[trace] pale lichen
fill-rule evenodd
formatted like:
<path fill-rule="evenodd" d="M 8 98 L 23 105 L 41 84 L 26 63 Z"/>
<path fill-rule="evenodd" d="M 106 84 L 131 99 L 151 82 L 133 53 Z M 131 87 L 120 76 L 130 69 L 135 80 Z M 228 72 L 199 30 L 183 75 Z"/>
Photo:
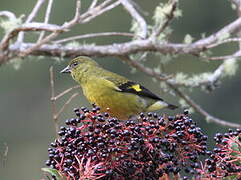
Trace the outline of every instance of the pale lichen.
<path fill-rule="evenodd" d="M 5 19 L 5 18 L 0 20 L 0 27 L 4 29 L 5 33 L 7 33 L 11 31 L 17 27 L 18 27 L 22 24 L 22 20 L 23 16 L 21 16 L 18 18 Z"/>
<path fill-rule="evenodd" d="M 238 64 L 236 59 L 232 58 L 232 59 L 225 60 L 225 62 L 223 64 L 224 69 L 223 71 L 224 75 L 231 76 L 235 75 L 235 72 L 236 74 L 238 68 Z"/>
<path fill-rule="evenodd" d="M 193 42 L 194 38 L 189 34 L 186 34 L 183 41 L 185 44 L 189 44 Z"/>

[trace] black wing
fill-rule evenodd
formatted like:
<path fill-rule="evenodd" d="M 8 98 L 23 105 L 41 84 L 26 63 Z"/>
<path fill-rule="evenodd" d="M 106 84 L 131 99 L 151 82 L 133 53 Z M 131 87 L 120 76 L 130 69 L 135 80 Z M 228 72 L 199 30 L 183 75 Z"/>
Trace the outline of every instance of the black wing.
<path fill-rule="evenodd" d="M 132 93 L 140 96 L 147 97 L 157 100 L 162 100 L 163 102 L 163 99 L 162 99 L 143 86 L 134 82 L 129 81 L 117 87 L 122 91 L 120 92 L 123 92 Z"/>

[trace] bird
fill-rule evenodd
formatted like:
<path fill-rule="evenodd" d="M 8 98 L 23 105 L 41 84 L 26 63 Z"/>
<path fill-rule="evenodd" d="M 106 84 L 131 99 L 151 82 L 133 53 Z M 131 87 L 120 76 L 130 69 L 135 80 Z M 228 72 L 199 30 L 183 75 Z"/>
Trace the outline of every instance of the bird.
<path fill-rule="evenodd" d="M 85 56 L 80 56 L 71 60 L 67 66 L 60 73 L 70 73 L 73 79 L 79 84 L 83 91 L 84 95 L 90 103 L 99 106 L 102 112 L 107 112 L 113 117 L 115 117 L 121 120 L 127 120 L 134 116 L 135 116 L 142 112 L 150 112 L 165 108 L 173 110 L 179 107 L 175 106 L 177 105 L 170 104 L 166 102 L 161 98 L 153 93 L 149 90 L 140 84 L 130 80 L 122 76 L 107 70 L 103 68 L 94 60 L 89 57 Z"/>

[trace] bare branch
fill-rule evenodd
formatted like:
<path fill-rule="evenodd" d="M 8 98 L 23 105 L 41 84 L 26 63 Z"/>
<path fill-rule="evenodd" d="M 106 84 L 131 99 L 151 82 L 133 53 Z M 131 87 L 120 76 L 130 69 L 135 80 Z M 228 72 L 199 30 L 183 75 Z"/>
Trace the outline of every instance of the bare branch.
<path fill-rule="evenodd" d="M 132 3 L 128 0 L 120 0 L 125 9 L 129 12 L 132 17 L 137 21 L 139 25 L 141 30 L 139 36 L 143 38 L 146 38 L 147 34 L 147 26 L 146 22 L 142 16 L 137 12 Z"/>
<path fill-rule="evenodd" d="M 67 106 L 72 100 L 73 99 L 78 95 L 80 94 L 78 93 L 74 93 L 65 103 L 59 111 L 56 116 L 58 118 L 63 111 L 64 111 Z"/>
<path fill-rule="evenodd" d="M 88 9 L 89 10 L 95 7 L 98 2 L 98 0 L 93 0 L 91 4 Z"/>
<path fill-rule="evenodd" d="M 165 81 L 171 78 L 172 76 L 170 75 L 168 76 L 164 74 L 159 74 L 154 71 L 150 68 L 146 67 L 138 62 L 133 60 L 127 56 L 119 56 L 122 60 L 126 62 L 131 66 L 136 68 L 150 76 L 154 77 L 160 81 Z"/>
<path fill-rule="evenodd" d="M 31 12 L 27 18 L 25 22 L 26 23 L 30 23 L 36 16 L 39 10 L 45 1 L 46 0 L 38 0 L 35 5 Z M 19 34 L 17 42 L 22 42 L 24 38 L 24 32 L 23 32 L 19 33 Z"/>
<path fill-rule="evenodd" d="M 132 33 L 122 32 L 103 32 L 101 33 L 95 33 L 80 35 L 67 38 L 62 39 L 60 40 L 52 41 L 52 43 L 59 44 L 64 43 L 70 41 L 82 39 L 89 38 L 99 37 L 108 36 L 120 36 L 133 37 L 136 35 Z"/>
<path fill-rule="evenodd" d="M 15 37 L 22 31 L 43 31 L 52 32 L 59 31 L 63 31 L 61 27 L 57 25 L 51 24 L 47 24 L 34 22 L 32 23 L 26 23 L 21 26 L 14 29 L 4 36 L 0 44 L 0 50 L 5 50 L 9 45 L 9 41 Z"/>
<path fill-rule="evenodd" d="M 74 86 L 70 88 L 69 88 L 56 96 L 53 98 L 56 100 L 68 93 L 75 89 L 80 88 L 80 87 L 81 86 L 78 85 Z"/>
<path fill-rule="evenodd" d="M 18 55 L 21 57 L 23 57 L 29 54 L 33 51 L 39 48 L 44 44 L 48 42 L 56 37 L 65 30 L 72 27 L 78 23 L 80 17 L 79 13 L 80 9 L 80 0 L 77 0 L 76 3 L 76 9 L 74 18 L 70 21 L 66 23 L 63 26 L 62 24 L 61 30 L 57 30 L 50 34 L 40 41 L 33 46 L 25 50 Z"/>
<path fill-rule="evenodd" d="M 8 49 L 18 54 L 26 50 L 26 48 L 31 48 L 31 52 L 28 52 L 28 54 L 37 55 L 48 55 L 62 57 L 63 53 L 65 57 L 71 57 L 80 55 L 99 56 L 123 56 L 139 52 L 150 51 L 159 52 L 165 54 L 169 53 L 188 54 L 196 54 L 206 50 L 206 46 L 208 46 L 214 43 L 217 43 L 221 37 L 225 34 L 231 34 L 235 33 L 239 31 L 241 27 L 241 18 L 239 18 L 234 21 L 217 32 L 213 34 L 206 38 L 201 39 L 193 43 L 189 44 L 165 43 L 153 41 L 149 39 L 141 40 L 135 40 L 124 43 L 115 44 L 111 45 L 102 45 L 98 46 L 88 45 L 79 46 L 78 48 L 74 48 L 66 47 L 61 45 L 55 46 L 57 45 L 43 45 L 56 36 L 60 33 L 57 33 L 49 38 L 43 39 L 44 40 L 42 44 L 22 43 L 20 48 L 19 46 L 13 45 Z M 0 64 L 7 62 L 0 59 Z M 35 48 L 32 47 L 35 46 Z"/>
<path fill-rule="evenodd" d="M 75 89 L 80 87 L 79 85 L 72 87 L 64 91 L 56 96 L 55 95 L 54 79 L 53 66 L 51 66 L 49 70 L 50 72 L 50 79 L 51 95 L 51 99 L 50 97 L 51 103 L 52 113 L 52 117 L 54 124 L 56 133 L 56 137 L 58 137 L 59 125 L 58 126 L 59 117 L 60 115 L 71 101 L 72 99 L 78 95 L 78 93 L 73 94 L 65 103 L 59 111 L 57 113 L 56 100 L 57 100 L 61 97 L 68 93 L 69 92 Z"/>
<path fill-rule="evenodd" d="M 9 11 L 0 11 L 0 16 L 4 16 L 9 18 L 10 19 L 16 19 L 16 18 L 15 14 Z"/>
<path fill-rule="evenodd" d="M 83 20 L 88 17 L 92 15 L 93 14 L 95 14 L 95 12 L 100 10 L 104 8 L 109 5 L 110 5 L 110 3 L 114 0 L 105 0 L 104 2 L 99 5 L 88 9 L 88 11 L 82 14 L 80 18 L 80 24 L 82 21 Z"/>
<path fill-rule="evenodd" d="M 205 117 L 208 122 L 212 122 L 217 124 L 220 125 L 228 127 L 236 128 L 240 128 L 241 126 L 241 124 L 233 123 L 225 121 L 221 119 L 215 117 L 211 115 L 203 109 L 197 104 L 188 96 L 183 93 L 177 88 L 172 86 L 173 85 L 167 84 L 173 89 L 174 89 L 177 94 L 183 99 L 192 107 L 199 113 Z"/>
<path fill-rule="evenodd" d="M 215 117 L 213 116 L 212 116 L 204 110 L 189 97 L 179 90 L 175 85 L 171 84 L 168 80 L 168 78 L 164 79 L 163 78 L 160 74 L 158 74 L 151 69 L 145 67 L 136 61 L 131 60 L 129 57 L 125 56 L 126 57 L 119 57 L 123 60 L 127 62 L 136 68 L 148 75 L 155 78 L 160 81 L 161 81 L 165 80 L 166 84 L 172 89 L 176 92 L 176 94 L 180 96 L 183 99 L 192 107 L 198 112 L 204 116 L 206 117 L 206 118 L 209 122 L 213 122 L 220 125 L 225 126 L 238 128 L 241 127 L 241 124 L 231 123 Z"/>
<path fill-rule="evenodd" d="M 231 55 L 223 56 L 209 57 L 207 58 L 210 60 L 221 60 L 232 59 L 236 59 L 240 57 L 241 57 L 241 51 L 240 50 L 235 53 Z"/>
<path fill-rule="evenodd" d="M 49 21 L 50 16 L 53 3 L 53 0 L 49 0 L 48 3 L 48 5 L 46 11 L 44 22 L 45 23 L 47 24 Z M 45 31 L 42 31 L 39 37 L 38 42 L 44 37 Z"/>
<path fill-rule="evenodd" d="M 231 23 L 227 25 L 217 32 L 213 34 L 206 38 L 201 39 L 189 45 L 192 45 L 190 46 L 192 50 L 191 51 L 193 51 L 194 49 L 198 49 L 196 50 L 200 51 L 200 49 L 206 49 L 205 45 L 206 46 L 208 46 L 212 44 L 216 43 L 225 35 L 231 35 L 236 33 L 240 31 L 241 27 L 241 18 L 239 18 L 237 19 Z M 190 52 L 190 48 L 189 51 Z"/>
<path fill-rule="evenodd" d="M 52 112 L 52 116 L 53 122 L 55 127 L 56 137 L 58 137 L 58 133 L 59 129 L 58 121 L 57 110 L 55 102 L 55 97 L 54 99 L 55 95 L 54 80 L 53 66 L 51 66 L 49 70 L 50 72 L 50 79 L 51 95 L 51 102 Z"/>
<path fill-rule="evenodd" d="M 114 8 L 120 4 L 120 1 L 116 1 L 115 3 L 110 4 L 110 5 L 105 7 L 101 9 L 98 9 L 102 6 L 101 5 L 94 7 L 96 8 L 91 9 L 88 11 L 87 11 L 86 15 L 84 14 L 80 16 L 80 20 L 79 23 L 86 23 L 90 21 L 96 17 L 104 13 L 105 12 L 110 10 Z M 85 18 L 84 18 L 87 14 L 88 16 Z M 106 2 L 105 0 L 104 2 Z M 102 4 L 104 4 L 103 2 Z"/>
<path fill-rule="evenodd" d="M 210 49 L 218 46 L 224 44 L 232 42 L 241 42 L 241 38 L 230 38 L 223 40 L 219 42 L 214 43 L 207 46 L 207 49 Z"/>

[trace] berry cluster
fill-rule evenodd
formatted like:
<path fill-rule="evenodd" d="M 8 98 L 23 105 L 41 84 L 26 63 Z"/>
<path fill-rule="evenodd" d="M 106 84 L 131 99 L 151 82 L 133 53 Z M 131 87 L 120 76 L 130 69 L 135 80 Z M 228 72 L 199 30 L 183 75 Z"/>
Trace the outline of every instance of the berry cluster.
<path fill-rule="evenodd" d="M 91 111 L 86 108 L 75 109 L 76 118 L 66 120 L 67 127 L 61 127 L 59 133 L 60 138 L 55 140 L 49 149 L 49 160 L 46 161 L 46 165 L 57 170 L 68 179 L 127 179 L 136 179 L 155 180 L 161 177 L 169 176 L 176 177 L 181 171 L 193 174 L 198 173 L 195 169 L 200 168 L 199 159 L 199 155 L 205 155 L 207 151 L 207 147 L 206 142 L 207 138 L 188 115 L 188 112 L 174 116 L 158 116 L 156 113 L 140 114 L 135 123 L 132 119 L 121 123 L 118 119 L 110 117 L 108 113 L 100 113 L 99 108 L 94 106 Z M 182 178 L 187 179 L 187 177 Z"/>
<path fill-rule="evenodd" d="M 93 109 L 89 110 L 85 107 L 74 110 L 76 117 L 66 120 L 67 127 L 60 127 L 59 136 L 50 146 L 49 150 L 49 160 L 46 161 L 46 165 L 57 171 L 68 180 L 100 179 L 103 180 L 147 180 L 172 179 L 180 179 L 180 173 L 184 175 L 188 173 L 195 179 L 222 179 L 222 177 L 233 175 L 240 177 L 240 153 L 241 149 L 240 142 L 240 130 L 230 132 L 223 135 L 218 133 L 215 137 L 218 146 L 212 151 L 207 151 L 207 137 L 189 116 L 187 111 L 181 114 L 174 116 L 159 116 L 155 113 L 140 114 L 135 120 L 121 121 L 112 117 L 107 113 L 101 113 L 99 108 L 93 105 Z M 205 155 L 210 156 L 203 163 L 199 160 L 201 155 Z M 182 179 L 189 179 L 185 175 Z"/>
<path fill-rule="evenodd" d="M 203 168 L 198 170 L 202 176 L 201 175 L 202 178 L 213 179 L 221 179 L 228 176 L 233 178 L 234 179 L 241 179 L 241 129 L 236 129 L 238 130 L 234 131 L 230 129 L 228 133 L 220 134 L 222 133 L 217 133 L 214 138 L 216 142 L 216 146 L 210 154 L 209 153 L 210 157 L 207 159 L 205 161 Z"/>

